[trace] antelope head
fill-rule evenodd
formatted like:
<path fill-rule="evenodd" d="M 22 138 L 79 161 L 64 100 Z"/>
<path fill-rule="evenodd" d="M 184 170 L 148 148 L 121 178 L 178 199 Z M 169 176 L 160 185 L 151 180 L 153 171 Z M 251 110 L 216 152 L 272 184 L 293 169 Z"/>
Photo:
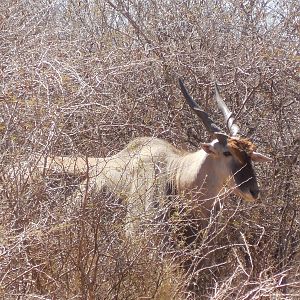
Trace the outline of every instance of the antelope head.
<path fill-rule="evenodd" d="M 215 123 L 206 112 L 202 110 L 200 106 L 194 101 L 187 91 L 181 79 L 179 79 L 180 88 L 187 102 L 191 108 L 199 117 L 208 131 L 216 138 L 212 143 L 202 143 L 201 145 L 204 151 L 213 157 L 218 163 L 220 176 L 227 177 L 232 188 L 237 195 L 248 201 L 253 201 L 257 199 L 259 195 L 259 189 L 253 167 L 251 162 L 262 162 L 271 161 L 271 158 L 256 151 L 256 147 L 249 139 L 240 137 L 239 134 L 239 128 L 234 122 L 234 118 L 232 114 L 221 97 L 219 91 L 217 84 L 215 82 L 215 99 L 219 108 L 223 113 L 226 126 L 229 134 L 224 133 Z"/>

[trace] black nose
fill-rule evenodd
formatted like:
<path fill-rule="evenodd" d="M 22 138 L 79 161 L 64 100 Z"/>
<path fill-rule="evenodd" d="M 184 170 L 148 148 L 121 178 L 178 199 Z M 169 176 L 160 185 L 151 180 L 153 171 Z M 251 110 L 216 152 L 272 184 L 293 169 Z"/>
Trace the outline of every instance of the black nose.
<path fill-rule="evenodd" d="M 259 190 L 257 189 L 250 189 L 250 192 L 254 199 L 255 197 L 255 199 L 258 198 L 259 192 Z"/>

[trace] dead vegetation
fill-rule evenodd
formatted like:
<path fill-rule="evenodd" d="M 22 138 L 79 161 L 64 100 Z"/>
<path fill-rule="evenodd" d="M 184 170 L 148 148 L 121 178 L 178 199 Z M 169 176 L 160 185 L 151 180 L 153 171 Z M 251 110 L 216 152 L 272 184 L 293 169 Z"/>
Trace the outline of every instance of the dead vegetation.
<path fill-rule="evenodd" d="M 138 1 L 101 0 L 89 1 L 29 1 L 3 0 L 0 5 L 0 47 L 1 63 L 0 108 L 1 157 L 0 262 L 0 296 L 5 299 L 299 299 L 299 258 L 300 237 L 299 224 L 299 144 L 299 1 Z M 179 240 L 176 247 L 167 247 L 158 227 L 154 226 L 134 241 L 129 241 L 124 234 L 125 205 L 108 194 L 94 195 L 88 199 L 87 205 L 71 209 L 67 200 L 78 184 L 75 178 L 62 178 L 55 173 L 31 182 L 23 164 L 34 164 L 36 155 L 74 155 L 102 157 L 113 154 L 122 149 L 132 138 L 140 136 L 155 136 L 166 139 L 180 148 L 196 149 L 200 142 L 210 140 L 203 127 L 185 105 L 177 85 L 178 76 L 185 78 L 191 92 L 209 113 L 214 111 L 212 81 L 217 78 L 228 103 L 247 136 L 274 159 L 271 166 L 258 166 L 258 176 L 262 190 L 261 201 L 248 205 L 232 197 L 225 201 L 217 219 L 213 219 L 209 228 L 199 230 L 199 240 L 195 247 L 188 247 L 178 234 L 188 220 L 183 209 L 179 209 L 170 220 L 171 237 Z M 200 269 L 196 267 L 205 253 L 210 253 L 209 263 Z M 194 261 L 188 273 L 183 270 L 184 261 Z M 3 175 L 10 168 L 17 171 L 9 178 Z"/>

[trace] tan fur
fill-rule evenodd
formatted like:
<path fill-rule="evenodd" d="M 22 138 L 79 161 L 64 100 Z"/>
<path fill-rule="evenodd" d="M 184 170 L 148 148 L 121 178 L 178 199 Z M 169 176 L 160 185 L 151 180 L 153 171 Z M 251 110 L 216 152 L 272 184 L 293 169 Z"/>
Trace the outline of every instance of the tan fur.
<path fill-rule="evenodd" d="M 181 194 L 194 194 L 199 201 L 207 199 L 207 206 L 214 202 L 214 198 L 218 195 L 230 173 L 225 166 L 220 168 L 220 161 L 213 156 L 206 153 L 202 150 L 192 153 L 179 150 L 166 141 L 156 138 L 137 138 L 129 143 L 123 150 L 112 156 L 104 158 L 56 157 L 41 158 L 36 169 L 41 173 L 53 172 L 58 173 L 66 173 L 83 178 L 76 195 L 71 196 L 70 201 L 76 205 L 84 205 L 86 192 L 99 192 L 104 188 L 112 192 L 126 203 L 128 207 L 128 221 L 127 232 L 137 231 L 133 227 L 137 228 L 139 223 L 131 220 L 139 220 L 141 215 L 155 215 L 153 204 L 158 201 L 164 203 L 167 184 L 171 184 L 175 191 Z M 210 207 L 204 207 L 200 214 L 206 214 L 210 212 Z M 198 207 L 197 202 L 194 203 Z"/>
<path fill-rule="evenodd" d="M 241 163 L 245 162 L 246 156 L 251 156 L 251 155 L 256 149 L 257 148 L 255 144 L 254 144 L 249 140 L 245 138 L 238 138 L 240 139 L 234 138 L 229 138 L 227 141 L 227 146 L 229 150 Z"/>
<path fill-rule="evenodd" d="M 74 175 L 81 179 L 78 191 L 70 197 L 70 203 L 77 206 L 81 205 L 85 206 L 86 193 L 98 192 L 104 189 L 110 191 L 117 197 L 122 199 L 127 205 L 128 232 L 134 232 L 138 226 L 138 220 L 143 216 L 148 215 L 150 220 L 155 217 L 155 203 L 159 203 L 163 206 L 166 199 L 166 186 L 171 186 L 174 193 L 188 195 L 192 198 L 196 198 L 192 208 L 195 214 L 207 217 L 214 206 L 215 197 L 219 196 L 227 182 L 235 193 L 235 184 L 232 178 L 231 168 L 227 158 L 221 154 L 223 146 L 216 140 L 211 143 L 212 147 L 220 148 L 220 155 L 211 155 L 202 150 L 191 153 L 179 150 L 166 141 L 156 138 L 144 138 L 133 139 L 123 150 L 112 156 L 104 158 L 87 157 L 83 158 L 77 156 L 61 157 L 50 157 L 36 156 L 36 163 L 28 166 L 28 174 L 32 175 L 36 173 L 45 175 L 49 172 Z M 244 139 L 228 138 L 228 148 L 237 158 L 244 159 L 245 154 L 250 154 L 255 150 L 255 146 L 248 140 Z M 253 200 L 248 191 L 244 192 L 238 191 L 236 192 L 246 200 Z M 17 173 L 12 169 L 9 176 L 13 177 Z"/>

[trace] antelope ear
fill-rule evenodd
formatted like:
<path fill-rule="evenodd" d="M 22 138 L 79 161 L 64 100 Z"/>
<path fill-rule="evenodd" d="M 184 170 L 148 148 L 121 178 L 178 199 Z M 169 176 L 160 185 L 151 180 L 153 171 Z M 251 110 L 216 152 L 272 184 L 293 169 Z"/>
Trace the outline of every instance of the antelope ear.
<path fill-rule="evenodd" d="M 212 144 L 208 143 L 201 143 L 201 146 L 204 151 L 209 154 L 217 154 L 217 152 L 215 148 L 214 148 Z"/>
<path fill-rule="evenodd" d="M 269 162 L 273 160 L 269 157 L 265 155 L 258 152 L 253 152 L 251 155 L 251 157 L 252 161 L 257 162 Z"/>

